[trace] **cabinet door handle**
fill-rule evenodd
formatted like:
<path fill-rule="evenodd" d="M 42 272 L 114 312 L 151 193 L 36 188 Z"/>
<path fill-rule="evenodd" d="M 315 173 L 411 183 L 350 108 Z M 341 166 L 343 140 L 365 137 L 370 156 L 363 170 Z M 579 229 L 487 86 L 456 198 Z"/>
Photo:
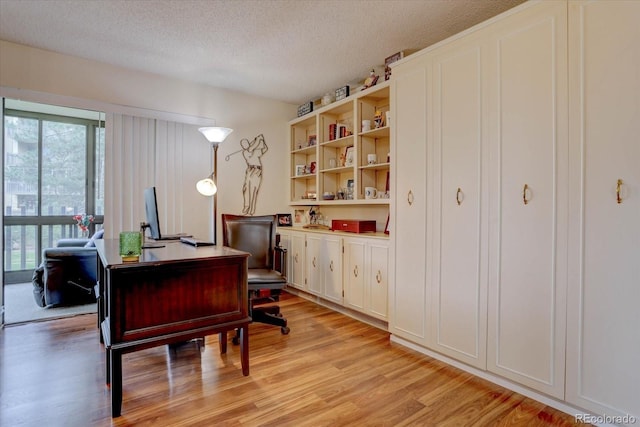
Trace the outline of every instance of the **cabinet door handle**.
<path fill-rule="evenodd" d="M 381 279 L 382 279 L 380 270 L 378 270 L 376 276 L 376 280 L 379 285 L 381 283 Z"/>
<path fill-rule="evenodd" d="M 331 261 L 329 267 L 331 272 L 335 271 L 334 270 L 334 266 L 333 261 Z"/>
<path fill-rule="evenodd" d="M 523 201 L 524 205 L 526 205 L 530 202 L 529 201 L 527 198 L 527 192 L 529 189 L 528 185 L 526 184 L 525 183 L 523 190 Z"/>
<path fill-rule="evenodd" d="M 316 266 L 316 257 L 314 257 L 312 261 L 312 264 L 315 269 Z"/>
<path fill-rule="evenodd" d="M 354 277 L 356 277 L 357 279 L 358 275 L 358 267 L 357 264 L 354 268 L 353 273 L 354 273 Z"/>
<path fill-rule="evenodd" d="M 460 197 L 461 193 L 462 193 L 461 188 L 458 187 L 457 189 L 456 196 L 456 201 L 458 206 L 460 206 L 462 201 Z"/>
<path fill-rule="evenodd" d="M 296 253 L 294 257 L 294 260 L 297 264 L 299 259 L 298 257 L 298 253 Z"/>
<path fill-rule="evenodd" d="M 621 192 L 622 187 L 623 183 L 622 179 L 618 179 L 617 182 L 616 191 L 616 195 L 617 203 L 620 204 L 622 203 Z"/>
<path fill-rule="evenodd" d="M 410 206 L 413 204 L 414 200 L 414 196 L 412 191 L 410 189 L 407 196 L 407 201 Z"/>

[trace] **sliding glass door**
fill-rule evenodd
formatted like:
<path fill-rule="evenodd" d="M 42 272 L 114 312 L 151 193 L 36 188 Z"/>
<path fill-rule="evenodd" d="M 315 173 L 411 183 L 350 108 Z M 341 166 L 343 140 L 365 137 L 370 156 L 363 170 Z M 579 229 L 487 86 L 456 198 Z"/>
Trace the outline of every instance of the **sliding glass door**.
<path fill-rule="evenodd" d="M 94 215 L 94 221 L 90 226 L 90 234 L 103 223 L 104 205 L 104 126 L 100 113 L 25 103 L 6 101 L 4 116 L 4 273 L 5 284 L 30 281 L 33 270 L 40 262 L 42 248 L 54 246 L 59 238 L 78 237 L 79 230 L 73 216 L 79 214 Z"/>

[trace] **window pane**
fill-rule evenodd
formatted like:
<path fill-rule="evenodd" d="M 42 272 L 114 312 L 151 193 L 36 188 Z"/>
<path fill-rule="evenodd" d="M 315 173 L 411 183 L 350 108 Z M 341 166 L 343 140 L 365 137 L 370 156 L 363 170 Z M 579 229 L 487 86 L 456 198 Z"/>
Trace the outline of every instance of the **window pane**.
<path fill-rule="evenodd" d="M 42 210 L 41 215 L 45 216 L 54 215 L 71 215 L 85 212 L 86 176 L 86 148 L 87 144 L 86 131 L 86 126 L 59 122 L 43 121 L 42 150 Z"/>
<path fill-rule="evenodd" d="M 4 215 L 9 216 L 37 216 L 38 205 L 37 191 L 38 175 L 38 120 L 34 119 L 6 116 L 4 121 L 5 127 L 5 169 L 4 173 L 5 185 L 5 198 Z"/>
<path fill-rule="evenodd" d="M 104 127 L 96 127 L 95 168 L 95 174 L 94 181 L 95 195 L 94 193 L 95 201 L 94 200 L 95 207 L 95 215 L 104 215 L 104 169 L 105 161 L 104 163 L 105 149 L 105 131 Z"/>
<path fill-rule="evenodd" d="M 36 266 L 38 249 L 36 242 L 37 226 L 21 225 L 19 226 L 5 226 L 5 242 L 4 246 L 5 250 L 5 271 L 16 271 L 28 269 L 34 269 Z"/>

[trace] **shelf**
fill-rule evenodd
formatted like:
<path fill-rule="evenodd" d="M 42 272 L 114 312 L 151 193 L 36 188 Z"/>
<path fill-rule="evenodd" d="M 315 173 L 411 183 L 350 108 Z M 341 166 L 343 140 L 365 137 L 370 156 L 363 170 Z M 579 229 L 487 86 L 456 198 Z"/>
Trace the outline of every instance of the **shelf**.
<path fill-rule="evenodd" d="M 291 153 L 295 155 L 296 154 L 304 154 L 306 155 L 311 154 L 315 154 L 316 148 L 315 144 L 311 146 L 309 146 L 294 150 Z"/>
<path fill-rule="evenodd" d="M 291 179 L 303 179 L 316 178 L 317 175 L 315 173 L 313 174 L 306 174 L 302 175 L 292 176 Z"/>
<path fill-rule="evenodd" d="M 361 132 L 358 136 L 376 138 L 389 137 L 390 132 L 389 127 L 390 126 L 384 126 L 379 128 L 370 130 L 371 131 Z"/>
<path fill-rule="evenodd" d="M 344 167 L 340 167 L 325 169 L 319 171 L 322 173 L 338 173 L 353 172 L 353 167 L 351 166 L 345 166 Z"/>
<path fill-rule="evenodd" d="M 319 145 L 322 147 L 330 147 L 341 148 L 354 145 L 354 135 L 350 135 L 345 137 L 323 142 Z"/>
<path fill-rule="evenodd" d="M 324 200 L 306 199 L 295 201 L 288 202 L 290 206 L 305 206 L 328 205 L 334 205 L 338 206 L 347 205 L 390 205 L 390 198 L 380 199 L 365 199 L 343 200 Z"/>
<path fill-rule="evenodd" d="M 378 164 L 368 165 L 364 165 L 359 167 L 360 170 L 386 170 L 390 168 L 390 163 L 376 163 Z"/>

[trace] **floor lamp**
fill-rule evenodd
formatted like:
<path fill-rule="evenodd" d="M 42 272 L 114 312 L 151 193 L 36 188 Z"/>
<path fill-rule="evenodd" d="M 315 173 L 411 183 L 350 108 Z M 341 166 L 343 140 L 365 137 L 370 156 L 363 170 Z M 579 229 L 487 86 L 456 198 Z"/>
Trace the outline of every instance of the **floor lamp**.
<path fill-rule="evenodd" d="M 197 182 L 196 185 L 197 191 L 201 194 L 208 197 L 213 196 L 214 209 L 213 207 L 214 230 L 213 243 L 217 243 L 217 167 L 217 153 L 219 144 L 224 141 L 229 134 L 234 131 L 233 129 L 221 127 L 203 127 L 198 129 L 212 145 L 213 151 L 213 171 L 208 177 Z"/>

